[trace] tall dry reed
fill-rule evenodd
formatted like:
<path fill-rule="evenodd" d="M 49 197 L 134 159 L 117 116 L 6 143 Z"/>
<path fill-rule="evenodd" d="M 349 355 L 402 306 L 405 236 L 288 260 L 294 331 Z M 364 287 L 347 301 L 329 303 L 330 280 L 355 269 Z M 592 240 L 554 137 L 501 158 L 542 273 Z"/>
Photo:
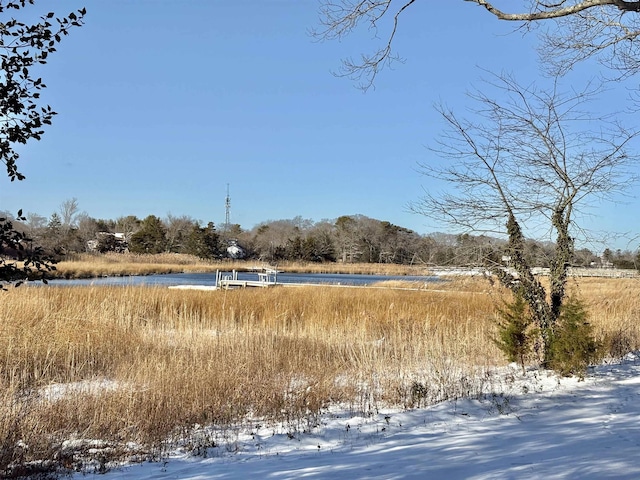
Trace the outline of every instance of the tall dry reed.
<path fill-rule="evenodd" d="M 170 438 L 199 425 L 215 425 L 224 428 L 254 419 L 297 429 L 309 428 L 318 413 L 335 402 L 358 411 L 371 411 L 386 405 L 413 406 L 481 392 L 483 371 L 504 361 L 492 341 L 495 325 L 495 309 L 500 292 L 486 282 L 463 280 L 456 289 L 413 290 L 319 287 L 281 288 L 209 292 L 148 287 L 34 287 L 14 289 L 2 295 L 0 307 L 0 382 L 4 396 L 0 408 L 1 472 L 8 464 L 56 455 L 72 465 L 80 453 L 65 449 L 64 439 L 99 439 L 108 443 L 112 455 L 122 454 L 127 441 L 158 449 Z M 602 338 L 624 337 L 628 349 L 637 349 L 640 337 L 637 324 L 639 283 L 586 279 L 576 284 L 590 303 L 594 325 Z"/>
<path fill-rule="evenodd" d="M 223 267 L 223 262 L 215 262 L 203 260 L 191 255 L 175 254 L 163 254 L 147 255 L 106 253 L 108 254 L 77 254 L 69 257 L 55 265 L 56 269 L 50 275 L 51 277 L 68 279 L 87 278 L 96 278 L 106 276 L 119 276 L 161 274 L 191 272 L 212 272 Z"/>
<path fill-rule="evenodd" d="M 604 344 L 605 352 L 612 357 L 620 357 L 631 351 L 637 350 L 640 346 L 640 278 L 588 278 L 572 279 L 570 283 L 571 289 L 586 301 L 589 311 L 589 321 L 594 325 L 597 338 Z"/>

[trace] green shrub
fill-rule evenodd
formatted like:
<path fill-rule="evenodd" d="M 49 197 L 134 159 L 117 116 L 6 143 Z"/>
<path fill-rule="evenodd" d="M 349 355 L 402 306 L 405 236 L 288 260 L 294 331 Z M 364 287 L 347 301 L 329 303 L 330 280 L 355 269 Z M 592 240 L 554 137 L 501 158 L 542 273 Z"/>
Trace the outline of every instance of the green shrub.
<path fill-rule="evenodd" d="M 498 336 L 494 340 L 495 343 L 506 356 L 510 362 L 516 362 L 520 364 L 524 374 L 526 359 L 531 351 L 533 340 L 535 334 L 531 327 L 533 319 L 529 312 L 529 308 L 522 295 L 516 295 L 512 302 L 504 302 L 503 307 L 498 309 L 498 313 L 500 317 L 498 324 Z"/>
<path fill-rule="evenodd" d="M 576 375 L 583 378 L 589 365 L 595 363 L 601 354 L 601 348 L 593 335 L 593 328 L 587 321 L 587 311 L 583 301 L 575 297 L 568 297 L 561 309 L 560 315 L 549 336 L 550 340 L 547 362 L 549 368 L 565 376 Z"/>

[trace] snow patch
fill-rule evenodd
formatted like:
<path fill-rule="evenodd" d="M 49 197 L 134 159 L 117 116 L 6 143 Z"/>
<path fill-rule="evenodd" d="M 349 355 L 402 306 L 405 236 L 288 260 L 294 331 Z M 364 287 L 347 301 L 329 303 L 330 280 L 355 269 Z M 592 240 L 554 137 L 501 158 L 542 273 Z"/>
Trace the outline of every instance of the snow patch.
<path fill-rule="evenodd" d="M 368 413 L 356 412 L 337 405 L 326 411 L 306 433 L 291 431 L 288 425 L 267 425 L 257 421 L 231 430 L 200 426 L 190 440 L 198 439 L 199 445 L 185 443 L 178 445 L 160 462 L 130 466 L 99 476 L 100 480 L 169 478 L 201 480 L 263 478 L 293 479 L 306 478 L 339 480 L 346 479 L 378 479 L 471 478 L 475 479 L 514 478 L 552 479 L 569 478 L 592 479 L 610 478 L 633 479 L 640 478 L 640 462 L 636 461 L 640 440 L 640 370 L 638 351 L 618 363 L 595 367 L 583 381 L 573 378 L 562 378 L 546 371 L 529 370 L 523 377 L 515 365 L 497 371 L 498 378 L 484 395 L 439 403 L 430 407 L 410 410 L 382 409 Z M 77 474 L 78 480 L 87 478 Z"/>
<path fill-rule="evenodd" d="M 40 398 L 49 402 L 54 402 L 70 396 L 87 394 L 92 395 L 99 395 L 104 392 L 114 391 L 126 387 L 120 383 L 109 379 L 97 379 L 93 380 L 85 380 L 77 382 L 65 383 L 56 383 L 48 385 L 40 389 L 38 393 Z"/>

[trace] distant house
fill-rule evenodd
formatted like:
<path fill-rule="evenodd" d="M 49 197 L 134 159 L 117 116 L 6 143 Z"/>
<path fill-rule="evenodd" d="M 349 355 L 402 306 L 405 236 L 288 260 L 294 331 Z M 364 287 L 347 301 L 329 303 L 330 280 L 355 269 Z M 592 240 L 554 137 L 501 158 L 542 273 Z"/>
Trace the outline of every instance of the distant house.
<path fill-rule="evenodd" d="M 601 257 L 599 262 L 594 261 L 590 263 L 589 267 L 593 268 L 608 269 L 612 269 L 614 268 L 614 264 L 610 261 L 607 260 L 602 257 Z"/>
<path fill-rule="evenodd" d="M 123 233 L 98 232 L 95 239 L 89 240 L 87 243 L 87 251 L 92 252 L 98 252 L 102 253 L 109 252 L 124 253 L 128 252 L 128 243 L 126 239 L 126 235 Z"/>
<path fill-rule="evenodd" d="M 232 240 L 226 250 L 228 258 L 237 259 L 241 259 L 245 257 L 246 253 L 244 249 L 238 245 L 236 240 Z"/>

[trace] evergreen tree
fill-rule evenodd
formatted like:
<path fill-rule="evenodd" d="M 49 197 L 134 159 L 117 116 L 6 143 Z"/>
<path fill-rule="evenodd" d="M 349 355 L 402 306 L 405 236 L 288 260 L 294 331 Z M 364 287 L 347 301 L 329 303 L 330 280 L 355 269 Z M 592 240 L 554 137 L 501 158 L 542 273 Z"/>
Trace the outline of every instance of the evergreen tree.
<path fill-rule="evenodd" d="M 192 227 L 192 229 L 187 238 L 186 243 L 185 253 L 194 255 L 204 259 L 213 259 L 219 256 L 220 253 L 219 238 L 218 234 L 213 223 L 209 222 L 206 228 L 201 227 L 197 224 Z"/>
<path fill-rule="evenodd" d="M 533 340 L 535 333 L 531 328 L 533 319 L 530 313 L 528 304 L 522 294 L 516 294 L 513 302 L 505 302 L 503 307 L 498 310 L 500 318 L 498 325 L 498 337 L 494 340 L 496 344 L 505 354 L 508 360 L 512 362 L 517 362 L 521 365 L 524 375 L 526 358 L 531 351 Z"/>
<path fill-rule="evenodd" d="M 61 231 L 62 227 L 62 222 L 58 214 L 54 212 L 51 216 L 47 225 L 48 234 L 53 235 L 59 235 Z"/>
<path fill-rule="evenodd" d="M 549 336 L 550 340 L 549 360 L 548 364 L 550 368 L 565 376 L 577 375 L 583 378 L 589 365 L 595 362 L 598 358 L 600 347 L 599 343 L 594 339 L 593 328 L 587 320 L 588 314 L 584 302 L 576 296 L 569 296 L 563 305 L 559 318 Z"/>
<path fill-rule="evenodd" d="M 160 219 L 154 215 L 150 215 L 142 221 L 140 230 L 133 234 L 130 241 L 129 246 L 130 251 L 134 253 L 146 253 L 153 254 L 162 253 L 166 251 L 167 244 L 165 228 Z"/>

